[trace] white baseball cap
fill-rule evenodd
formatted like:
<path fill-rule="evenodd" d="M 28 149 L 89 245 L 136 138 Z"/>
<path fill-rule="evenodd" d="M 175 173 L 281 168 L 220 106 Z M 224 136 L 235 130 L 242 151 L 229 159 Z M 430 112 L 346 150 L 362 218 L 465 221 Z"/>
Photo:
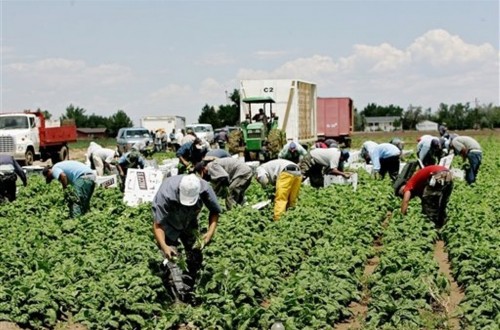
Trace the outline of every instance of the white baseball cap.
<path fill-rule="evenodd" d="M 201 183 L 199 178 L 194 174 L 184 175 L 180 182 L 179 188 L 180 204 L 187 206 L 191 206 L 195 204 L 198 200 L 201 189 Z"/>

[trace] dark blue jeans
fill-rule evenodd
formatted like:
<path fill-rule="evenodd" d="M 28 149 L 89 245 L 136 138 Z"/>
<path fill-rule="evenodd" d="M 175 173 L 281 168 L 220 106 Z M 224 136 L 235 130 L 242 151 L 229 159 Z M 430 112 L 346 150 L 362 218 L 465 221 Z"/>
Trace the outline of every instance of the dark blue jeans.
<path fill-rule="evenodd" d="M 482 159 L 482 153 L 480 152 L 469 152 L 467 156 L 470 166 L 466 170 L 465 174 L 465 178 L 467 183 L 470 184 L 474 183 L 480 167 Z"/>

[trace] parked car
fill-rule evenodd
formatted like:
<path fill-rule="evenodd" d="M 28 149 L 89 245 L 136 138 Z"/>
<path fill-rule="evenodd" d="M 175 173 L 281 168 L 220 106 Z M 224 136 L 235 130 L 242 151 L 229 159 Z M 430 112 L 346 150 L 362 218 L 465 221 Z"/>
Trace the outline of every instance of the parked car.
<path fill-rule="evenodd" d="M 190 125 L 186 125 L 186 130 L 190 128 L 193 130 L 197 137 L 205 139 L 208 143 L 212 144 L 214 141 L 214 130 L 211 124 L 188 124 Z"/>
<path fill-rule="evenodd" d="M 146 128 L 140 127 L 129 127 L 127 128 L 123 128 L 119 129 L 116 139 L 117 141 L 117 147 L 120 154 L 127 152 L 134 144 L 138 142 L 142 142 L 146 145 L 153 144 L 153 139 L 149 132 Z"/>

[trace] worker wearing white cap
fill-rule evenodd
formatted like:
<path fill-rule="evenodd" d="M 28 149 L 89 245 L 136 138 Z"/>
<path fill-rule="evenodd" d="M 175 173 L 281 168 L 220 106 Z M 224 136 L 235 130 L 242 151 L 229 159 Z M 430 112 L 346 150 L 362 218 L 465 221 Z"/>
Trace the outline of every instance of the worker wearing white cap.
<path fill-rule="evenodd" d="M 287 209 L 296 205 L 296 203 L 300 189 L 302 180 L 302 176 L 298 165 L 290 161 L 283 159 L 276 159 L 265 163 L 256 168 L 256 179 L 264 188 L 269 187 L 275 187 L 274 208 L 274 219 L 276 222 Z"/>
<path fill-rule="evenodd" d="M 173 176 L 164 180 L 155 196 L 152 204 L 153 222 L 153 231 L 157 243 L 166 258 L 171 259 L 176 253 L 176 248 L 181 242 L 185 250 L 188 269 L 188 274 L 191 279 L 189 286 L 193 285 L 198 271 L 202 263 L 202 256 L 201 249 L 209 243 L 216 229 L 221 209 L 214 191 L 208 183 L 194 174 Z M 203 237 L 203 241 L 200 246 L 195 246 L 199 232 L 197 217 L 204 204 L 209 210 L 209 223 L 207 232 Z"/>

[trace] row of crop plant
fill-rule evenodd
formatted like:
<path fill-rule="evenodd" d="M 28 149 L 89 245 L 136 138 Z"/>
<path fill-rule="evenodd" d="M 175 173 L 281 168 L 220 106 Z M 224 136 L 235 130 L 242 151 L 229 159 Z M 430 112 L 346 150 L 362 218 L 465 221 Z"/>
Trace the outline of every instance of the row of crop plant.
<path fill-rule="evenodd" d="M 155 264 L 159 256 L 152 237 L 150 208 L 146 205 L 136 208 L 129 208 L 122 203 L 119 191 L 96 189 L 91 212 L 77 219 L 67 219 L 67 212 L 59 184 L 46 185 L 42 177 L 32 176 L 27 189 L 22 189 L 16 202 L 2 206 L 0 213 L 0 231 L 2 239 L 0 246 L 0 319 L 16 323 L 26 329 L 54 328 L 58 322 L 71 318 L 73 322 L 83 323 L 90 329 L 118 328 L 127 329 L 153 327 L 155 317 L 160 315 L 169 303 L 160 279 L 155 273 L 151 264 Z"/>
<path fill-rule="evenodd" d="M 372 329 L 382 329 L 389 328 L 406 329 L 439 328 L 444 325 L 445 319 L 436 316 L 436 301 L 432 295 L 439 296 L 449 289 L 449 283 L 445 276 L 439 272 L 438 264 L 433 258 L 434 242 L 438 236 L 434 224 L 423 217 L 418 209 L 414 206 L 404 218 L 399 211 L 395 210 L 383 235 L 382 242 L 383 246 L 380 256 L 380 261 L 370 280 L 370 302 L 368 307 L 367 328 Z"/>
<path fill-rule="evenodd" d="M 449 211 L 450 221 L 443 231 L 443 235 L 452 265 L 452 272 L 459 285 L 463 286 L 465 296 L 459 307 L 463 328 L 480 329 L 498 329 L 500 322 L 500 202 L 499 170 L 500 162 L 500 141 L 491 138 L 487 143 L 483 143 L 485 156 L 479 175 L 479 180 L 474 186 L 456 185 L 450 202 L 453 206 Z"/>
<path fill-rule="evenodd" d="M 281 318 L 288 329 L 319 328 L 331 327 L 336 322 L 347 317 L 350 312 L 347 307 L 351 301 L 360 300 L 361 278 L 366 260 L 374 254 L 372 243 L 375 236 L 380 233 L 382 219 L 386 215 L 385 192 L 377 190 L 377 186 L 370 183 L 353 192 L 350 186 L 329 188 L 320 190 L 304 187 L 301 196 L 300 205 L 286 213 L 279 222 L 271 222 L 270 209 L 262 213 L 248 209 L 238 209 L 227 212 L 219 227 L 216 240 L 205 250 L 206 260 L 203 274 L 196 292 L 204 308 L 187 308 L 182 310 L 183 317 L 201 328 L 268 328 L 276 318 Z M 180 318 L 174 317 L 161 326 L 170 326 Z"/>

